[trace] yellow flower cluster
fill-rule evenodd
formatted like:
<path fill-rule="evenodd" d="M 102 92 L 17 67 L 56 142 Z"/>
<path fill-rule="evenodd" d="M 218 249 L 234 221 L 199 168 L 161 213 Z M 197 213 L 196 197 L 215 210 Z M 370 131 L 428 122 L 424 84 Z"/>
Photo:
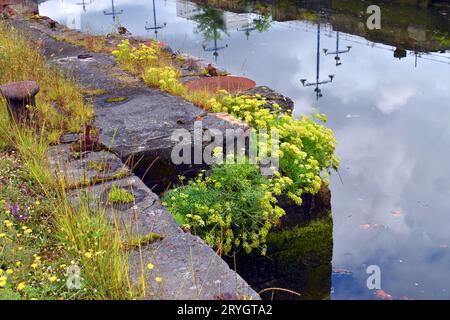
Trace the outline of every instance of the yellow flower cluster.
<path fill-rule="evenodd" d="M 152 64 L 157 60 L 159 55 L 160 49 L 157 42 L 153 42 L 150 46 L 144 44 L 140 44 L 138 48 L 133 47 L 128 39 L 121 41 L 123 42 L 118 45 L 118 49 L 113 51 L 112 53 L 118 63 L 122 65 L 126 69 L 130 71 L 136 72 L 145 67 Z"/>
<path fill-rule="evenodd" d="M 315 114 L 311 117 L 304 116 L 298 119 L 289 114 L 281 112 L 279 106 L 275 104 L 271 109 L 266 107 L 267 101 L 259 96 L 224 96 L 221 102 L 216 104 L 215 108 L 229 113 L 237 118 L 247 122 L 252 127 L 256 129 L 277 130 L 280 141 L 280 148 L 273 156 L 280 156 L 280 169 L 282 176 L 290 178 L 289 183 L 281 183 L 286 189 L 281 188 L 275 178 L 274 193 L 278 195 L 283 192 L 287 193 L 290 198 L 300 205 L 302 203 L 301 198 L 304 192 L 314 194 L 318 192 L 324 178 L 325 184 L 329 183 L 328 178 L 330 169 L 337 169 L 339 164 L 338 160 L 334 155 L 336 144 L 332 131 L 321 124 L 327 121 L 326 116 L 322 114 Z M 259 147 L 270 149 L 269 145 L 260 144 Z"/>
<path fill-rule="evenodd" d="M 182 83 L 178 79 L 180 75 L 176 69 L 172 67 L 152 67 L 145 70 L 142 76 L 143 79 L 146 84 L 152 87 L 157 87 L 164 91 L 177 95 L 181 96 L 186 94 L 186 89 Z"/>
<path fill-rule="evenodd" d="M 260 248 L 264 248 L 266 237 L 271 227 L 279 222 L 280 218 L 285 214 L 284 210 L 276 205 L 277 201 L 271 189 L 271 183 L 268 179 L 261 175 L 258 166 L 247 162 L 234 164 L 224 163 L 213 166 L 211 174 L 206 178 L 202 172 L 194 181 L 189 182 L 186 186 L 169 191 L 164 198 L 164 204 L 174 216 L 178 223 L 203 238 L 205 242 L 213 246 L 220 252 L 227 254 L 232 248 L 241 246 L 248 252 Z M 276 185 L 282 190 L 285 184 L 290 184 L 292 180 L 283 177 L 277 180 Z"/>

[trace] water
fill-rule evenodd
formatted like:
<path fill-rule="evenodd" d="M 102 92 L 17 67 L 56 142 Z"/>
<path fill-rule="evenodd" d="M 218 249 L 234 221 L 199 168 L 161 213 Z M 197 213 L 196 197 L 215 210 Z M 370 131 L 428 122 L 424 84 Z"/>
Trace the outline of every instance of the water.
<path fill-rule="evenodd" d="M 334 227 L 333 265 L 331 297 L 335 299 L 354 299 L 377 298 L 366 286 L 366 268 L 370 265 L 379 265 L 382 275 L 382 289 L 395 298 L 430 299 L 450 299 L 450 278 L 447 274 L 450 266 L 450 148 L 450 52 L 432 40 L 437 31 L 440 35 L 450 34 L 449 14 L 405 8 L 387 7 L 384 12 L 388 19 L 381 33 L 363 31 L 365 19 L 349 13 L 338 12 L 318 26 L 312 14 L 303 14 L 303 20 L 294 20 L 286 14 L 294 12 L 289 8 L 270 8 L 276 19 L 289 21 L 273 21 L 267 30 L 253 30 L 255 20 L 262 25 L 267 21 L 252 13 L 239 14 L 223 12 L 225 23 L 207 20 L 207 27 L 215 26 L 220 39 L 205 36 L 191 16 L 199 12 L 195 4 L 185 1 L 155 0 L 156 22 L 155 25 L 152 0 L 114 0 L 115 15 L 104 15 L 113 11 L 109 0 L 87 2 L 84 12 L 79 0 L 51 0 L 40 4 L 40 12 L 74 28 L 95 33 L 107 33 L 120 23 L 135 35 L 159 39 L 174 48 L 213 61 L 233 74 L 245 75 L 290 97 L 295 101 L 295 114 L 310 113 L 313 107 L 326 114 L 338 141 L 337 155 L 341 160 L 340 180 L 335 174 L 331 184 Z M 305 84 L 316 82 L 318 68 L 319 81 L 326 81 L 334 74 L 333 81 L 320 86 L 320 98 L 312 86 L 303 86 L 300 80 L 305 79 Z M 324 55 L 323 48 L 329 53 L 336 50 L 337 30 L 339 30 L 339 48 L 341 64 L 337 66 L 334 54 Z M 319 68 L 318 67 L 317 42 L 320 29 Z M 414 51 L 433 50 L 433 54 Z"/>

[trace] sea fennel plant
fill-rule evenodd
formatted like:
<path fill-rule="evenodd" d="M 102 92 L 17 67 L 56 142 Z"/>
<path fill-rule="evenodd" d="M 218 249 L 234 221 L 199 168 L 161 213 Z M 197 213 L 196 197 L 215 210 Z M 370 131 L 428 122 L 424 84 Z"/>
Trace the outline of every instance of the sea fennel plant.
<path fill-rule="evenodd" d="M 260 174 L 258 166 L 247 161 L 246 163 L 222 164 L 214 165 L 209 176 L 205 176 L 203 172 L 194 180 L 181 187 L 167 192 L 164 197 L 164 203 L 180 225 L 203 238 L 207 243 L 214 247 L 221 253 L 228 254 L 233 247 L 242 246 L 247 252 L 264 247 L 266 237 L 270 229 L 284 214 L 284 210 L 275 205 L 277 201 L 273 195 L 271 188 L 271 182 L 265 177 Z"/>

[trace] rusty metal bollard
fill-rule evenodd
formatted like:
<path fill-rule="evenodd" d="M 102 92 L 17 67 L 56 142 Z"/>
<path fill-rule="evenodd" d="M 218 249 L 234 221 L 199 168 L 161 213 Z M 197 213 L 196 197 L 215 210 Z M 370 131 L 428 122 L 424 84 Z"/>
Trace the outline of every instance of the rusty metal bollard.
<path fill-rule="evenodd" d="M 0 95 L 4 97 L 6 101 L 8 110 L 10 115 L 11 119 L 19 123 L 26 123 L 30 120 L 29 111 L 27 106 L 36 106 L 35 99 L 36 94 L 38 93 L 40 89 L 38 84 L 34 81 L 24 81 L 20 82 L 17 82 L 5 84 L 0 86 Z"/>

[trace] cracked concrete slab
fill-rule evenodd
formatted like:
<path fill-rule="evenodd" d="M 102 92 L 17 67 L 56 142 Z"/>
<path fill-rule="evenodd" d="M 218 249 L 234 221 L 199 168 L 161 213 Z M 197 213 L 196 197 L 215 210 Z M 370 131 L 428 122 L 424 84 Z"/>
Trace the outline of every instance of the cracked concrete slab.
<path fill-rule="evenodd" d="M 53 173 L 58 177 L 63 180 L 69 189 L 87 185 L 93 185 L 101 182 L 125 177 L 131 174 L 129 168 L 122 163 L 121 159 L 108 151 L 74 153 L 71 148 L 70 144 L 51 146 L 48 151 L 48 162 Z"/>
<path fill-rule="evenodd" d="M 137 237 L 144 237 L 151 233 L 157 234 L 163 237 L 168 237 L 174 233 L 178 233 L 180 229 L 171 215 L 162 206 L 158 196 L 151 191 L 137 176 L 132 176 L 127 178 L 114 181 L 110 181 L 102 184 L 90 186 L 80 190 L 73 191 L 71 195 L 76 203 L 80 201 L 87 201 L 91 207 L 96 209 L 101 208 L 100 212 L 105 212 L 111 221 L 119 227 L 124 236 L 124 240 L 133 239 Z M 134 195 L 134 200 L 129 203 L 111 203 L 108 199 L 108 195 L 113 187 L 120 188 Z"/>

